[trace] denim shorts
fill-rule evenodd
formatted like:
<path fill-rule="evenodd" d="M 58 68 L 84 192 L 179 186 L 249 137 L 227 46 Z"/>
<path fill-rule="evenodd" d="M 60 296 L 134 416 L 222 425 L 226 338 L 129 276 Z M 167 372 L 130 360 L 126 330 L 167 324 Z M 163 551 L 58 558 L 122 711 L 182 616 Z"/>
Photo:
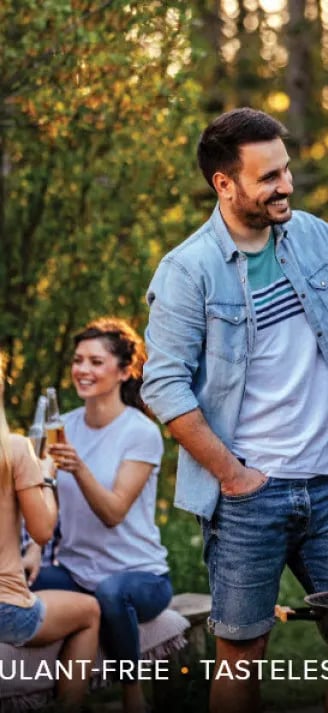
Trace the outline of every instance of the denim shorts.
<path fill-rule="evenodd" d="M 278 596 L 280 579 L 284 566 L 288 565 L 308 593 L 328 591 L 328 476 L 320 476 L 306 480 L 270 478 L 251 494 L 236 496 L 226 496 L 221 494 L 211 521 L 202 518 L 201 522 L 204 536 L 204 558 L 208 568 L 213 607 L 208 622 L 209 631 L 215 635 L 229 640 L 242 640 L 253 639 L 268 632 L 275 623 L 274 609 Z"/>
<path fill-rule="evenodd" d="M 33 606 L 27 608 L 5 603 L 0 603 L 0 641 L 18 646 L 22 646 L 34 637 L 39 629 L 44 620 L 46 608 L 44 602 L 37 598 Z"/>

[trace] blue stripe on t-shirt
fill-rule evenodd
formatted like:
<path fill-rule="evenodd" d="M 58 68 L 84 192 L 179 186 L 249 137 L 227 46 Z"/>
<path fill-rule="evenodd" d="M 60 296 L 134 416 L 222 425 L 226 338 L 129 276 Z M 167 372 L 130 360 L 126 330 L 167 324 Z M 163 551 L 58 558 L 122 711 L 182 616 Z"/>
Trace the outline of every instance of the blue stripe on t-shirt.
<path fill-rule="evenodd" d="M 287 279 L 283 278 L 273 283 L 268 287 L 264 289 L 254 291 L 252 295 L 254 303 L 258 329 L 259 331 L 299 314 L 304 311 L 303 307 L 295 291 Z"/>
<path fill-rule="evenodd" d="M 280 280 L 273 282 L 270 286 L 265 288 L 266 289 L 257 290 L 252 293 L 254 299 L 265 296 L 276 290 L 276 288 L 279 288 L 290 285 L 289 281 L 285 278 L 281 279 L 278 279 Z"/>
<path fill-rule="evenodd" d="M 272 320 L 272 319 L 268 320 L 264 323 L 260 325 L 259 324 L 257 328 L 259 332 L 260 331 L 264 329 L 287 319 L 304 312 L 304 310 L 301 304 L 299 304 L 299 307 L 295 310 L 287 314 L 283 314 L 281 315 L 277 318 Z"/>

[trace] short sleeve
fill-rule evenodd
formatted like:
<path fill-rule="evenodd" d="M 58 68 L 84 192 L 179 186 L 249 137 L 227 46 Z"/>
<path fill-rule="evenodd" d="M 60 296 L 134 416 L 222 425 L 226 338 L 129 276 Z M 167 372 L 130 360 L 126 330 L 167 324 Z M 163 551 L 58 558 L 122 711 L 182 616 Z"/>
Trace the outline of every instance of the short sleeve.
<path fill-rule="evenodd" d="M 122 460 L 128 460 L 141 461 L 158 466 L 160 465 L 163 453 L 163 443 L 160 431 L 156 424 L 146 417 L 144 417 L 131 426 L 127 435 L 127 444 L 123 454 Z"/>
<path fill-rule="evenodd" d="M 17 434 L 11 434 L 11 443 L 13 467 L 13 473 L 15 490 L 18 491 L 37 486 L 43 484 L 43 478 L 41 466 L 34 452 L 29 439 Z"/>

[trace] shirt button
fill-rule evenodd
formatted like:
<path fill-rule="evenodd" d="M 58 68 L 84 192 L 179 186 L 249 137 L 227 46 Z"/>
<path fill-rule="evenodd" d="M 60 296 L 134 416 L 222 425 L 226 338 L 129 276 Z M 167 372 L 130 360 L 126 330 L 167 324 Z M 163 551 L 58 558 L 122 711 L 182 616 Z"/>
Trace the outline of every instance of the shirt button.
<path fill-rule="evenodd" d="M 282 264 L 286 263 L 286 259 L 285 258 L 281 258 L 280 261 Z"/>
<path fill-rule="evenodd" d="M 306 296 L 306 295 L 303 291 L 300 295 L 300 297 L 304 299 Z"/>
<path fill-rule="evenodd" d="M 239 319 L 236 315 L 234 318 L 235 323 L 236 322 L 240 321 L 239 320 Z"/>
<path fill-rule="evenodd" d="M 322 336 L 322 332 L 317 332 L 317 337 L 321 337 Z"/>
<path fill-rule="evenodd" d="M 326 286 L 326 282 L 325 281 L 321 281 L 321 283 L 320 283 L 322 287 L 325 287 Z"/>

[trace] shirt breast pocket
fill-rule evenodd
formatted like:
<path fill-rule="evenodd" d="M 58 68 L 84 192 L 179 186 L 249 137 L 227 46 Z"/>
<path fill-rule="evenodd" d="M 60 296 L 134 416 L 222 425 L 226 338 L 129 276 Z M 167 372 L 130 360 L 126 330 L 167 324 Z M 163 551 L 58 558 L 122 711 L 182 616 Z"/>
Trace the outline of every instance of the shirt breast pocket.
<path fill-rule="evenodd" d="M 208 304 L 207 311 L 207 350 L 209 354 L 222 358 L 228 361 L 237 363 L 245 359 L 247 347 L 247 314 L 245 305 L 223 304 Z"/>
<path fill-rule="evenodd" d="M 324 305 L 328 307 L 328 264 L 325 264 L 314 272 L 314 273 L 307 278 L 308 283 L 312 287 L 316 295 L 323 301 Z"/>

